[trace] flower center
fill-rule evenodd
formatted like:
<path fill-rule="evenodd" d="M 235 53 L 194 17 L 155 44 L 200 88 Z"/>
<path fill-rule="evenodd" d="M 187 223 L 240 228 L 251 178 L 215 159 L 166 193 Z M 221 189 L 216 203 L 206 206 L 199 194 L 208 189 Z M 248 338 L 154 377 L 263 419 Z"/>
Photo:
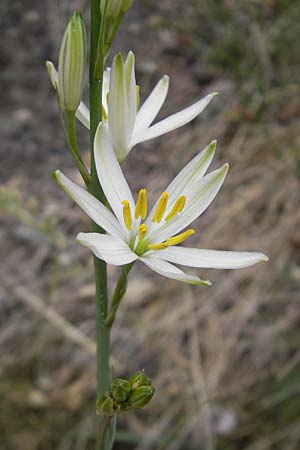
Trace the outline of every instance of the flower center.
<path fill-rule="evenodd" d="M 162 242 L 151 244 L 150 245 L 147 239 L 147 235 L 148 229 L 145 223 L 141 223 L 138 228 L 138 241 L 136 245 L 136 236 L 131 241 L 135 247 L 134 252 L 140 256 L 148 250 L 162 250 L 170 246 L 178 245 L 186 240 L 187 238 L 195 233 L 194 229 L 189 229 L 184 232 L 169 238 Z M 163 192 L 163 193 L 158 201 L 154 212 L 150 221 L 160 223 L 164 217 L 165 223 L 171 220 L 178 214 L 182 212 L 186 203 L 186 196 L 182 195 L 177 198 L 168 214 L 165 216 L 168 204 L 168 198 L 169 196 L 167 192 Z M 141 217 L 142 221 L 146 219 L 148 206 L 147 199 L 147 190 L 144 188 L 139 191 L 134 213 L 134 218 L 137 219 Z M 123 208 L 123 217 L 126 228 L 130 231 L 132 230 L 132 214 L 130 204 L 127 200 L 122 200 Z"/>

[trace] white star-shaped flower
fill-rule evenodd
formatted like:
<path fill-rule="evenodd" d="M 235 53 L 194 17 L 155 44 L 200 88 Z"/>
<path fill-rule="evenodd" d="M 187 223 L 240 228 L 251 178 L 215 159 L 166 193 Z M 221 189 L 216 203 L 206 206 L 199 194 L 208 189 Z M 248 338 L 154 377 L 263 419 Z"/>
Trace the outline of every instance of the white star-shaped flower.
<path fill-rule="evenodd" d="M 196 285 L 210 285 L 209 281 L 202 280 L 196 276 L 187 274 L 173 264 L 201 268 L 236 269 L 253 265 L 258 262 L 269 260 L 263 253 L 208 250 L 178 246 L 194 233 L 193 229 L 184 230 L 203 213 L 214 199 L 222 185 L 228 170 L 228 163 L 205 175 L 214 155 L 216 144 L 215 140 L 188 163 L 169 185 L 148 214 L 147 192 L 144 188 L 140 190 L 136 203 L 115 154 L 105 124 L 100 124 L 97 130 L 94 143 L 95 153 L 95 161 L 98 177 L 111 210 L 84 189 L 75 184 L 59 171 L 54 172 L 59 184 L 89 216 L 92 220 L 105 230 L 107 234 L 93 233 L 79 233 L 77 239 L 81 244 L 90 248 L 95 255 L 109 264 L 122 266 L 140 260 L 153 270 L 169 278 Z"/>
<path fill-rule="evenodd" d="M 190 106 L 152 125 L 166 98 L 169 86 L 169 77 L 164 75 L 139 109 L 139 88 L 136 84 L 135 73 L 135 60 L 133 52 L 129 52 L 124 63 L 121 53 L 116 55 L 113 61 L 112 67 L 105 70 L 104 74 L 102 94 L 102 108 L 103 122 L 106 126 L 117 157 L 120 162 L 124 160 L 132 148 L 137 144 L 157 137 L 174 130 L 190 122 L 200 114 L 215 96 L 216 92 L 209 94 Z M 90 127 L 90 114 L 86 105 L 81 101 L 76 113 L 77 118 L 88 128 Z M 53 85 L 57 88 L 57 73 L 52 62 L 47 61 L 47 69 Z"/>

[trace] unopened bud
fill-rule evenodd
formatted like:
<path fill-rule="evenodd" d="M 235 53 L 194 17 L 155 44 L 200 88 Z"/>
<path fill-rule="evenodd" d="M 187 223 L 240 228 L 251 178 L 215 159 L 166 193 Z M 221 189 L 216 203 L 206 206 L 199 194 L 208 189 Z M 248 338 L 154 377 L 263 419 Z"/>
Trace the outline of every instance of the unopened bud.
<path fill-rule="evenodd" d="M 133 0 L 101 0 L 100 7 L 102 16 L 105 12 L 107 17 L 111 17 L 115 18 L 119 16 L 121 13 L 125 13 L 131 6 L 133 2 Z M 105 9 L 106 6 L 106 11 Z"/>
<path fill-rule="evenodd" d="M 133 408 L 141 408 L 143 407 L 150 402 L 154 394 L 155 390 L 153 386 L 142 386 L 131 392 L 128 400 L 128 404 Z"/>
<path fill-rule="evenodd" d="M 114 407 L 114 403 L 113 399 L 109 396 L 107 395 L 103 395 L 98 398 L 96 404 L 96 410 L 97 414 L 102 415 L 109 416 L 113 416 L 115 413 Z"/>
<path fill-rule="evenodd" d="M 145 375 L 144 371 L 141 370 L 132 375 L 129 381 L 132 390 L 134 390 L 142 386 L 150 386 L 151 384 L 151 380 L 147 377 Z"/>
<path fill-rule="evenodd" d="M 116 380 L 115 378 L 111 384 L 111 389 L 112 397 L 118 402 L 122 402 L 126 401 L 130 393 L 131 389 L 131 387 L 128 381 L 123 379 L 117 378 Z"/>
<path fill-rule="evenodd" d="M 62 109 L 73 112 L 77 109 L 82 98 L 84 74 L 86 59 L 86 32 L 83 20 L 79 12 L 75 11 L 64 32 L 60 49 L 58 71 L 58 84 L 59 98 Z"/>

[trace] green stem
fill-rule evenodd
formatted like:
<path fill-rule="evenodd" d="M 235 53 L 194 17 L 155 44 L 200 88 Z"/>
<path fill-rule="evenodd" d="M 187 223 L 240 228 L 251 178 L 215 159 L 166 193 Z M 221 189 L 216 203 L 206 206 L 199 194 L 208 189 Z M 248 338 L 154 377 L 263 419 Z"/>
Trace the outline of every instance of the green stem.
<path fill-rule="evenodd" d="M 90 18 L 91 22 L 90 51 L 89 84 L 90 82 L 90 139 L 91 173 L 91 180 L 88 186 L 88 190 L 101 201 L 105 204 L 105 197 L 97 176 L 94 157 L 94 138 L 98 125 L 102 118 L 102 90 L 103 74 L 101 74 L 100 79 L 94 79 L 95 64 L 97 56 L 97 47 L 101 22 L 99 0 L 90 0 Z M 109 365 L 110 345 L 110 329 L 104 323 L 106 319 L 108 311 L 107 282 L 106 264 L 98 258 L 94 257 L 94 267 L 96 290 L 96 311 L 97 333 L 97 392 L 98 396 L 106 393 L 109 389 L 110 375 Z M 103 420 L 98 433 L 98 450 L 108 450 L 108 444 L 104 446 L 100 443 L 104 435 L 110 422 L 104 422 L 104 427 L 103 429 Z M 103 231 L 97 224 L 93 223 L 92 228 L 94 232 L 103 233 Z"/>
<path fill-rule="evenodd" d="M 124 16 L 124 13 L 121 13 L 114 21 L 111 29 L 110 32 L 109 36 L 107 40 L 104 44 L 104 54 L 106 58 L 114 38 L 116 34 L 122 20 Z"/>
<path fill-rule="evenodd" d="M 65 130 L 65 126 L 64 128 L 65 135 L 74 160 L 77 167 L 86 185 L 88 185 L 90 181 L 90 177 L 88 173 L 84 163 L 80 155 L 77 142 L 76 127 L 76 121 L 75 112 L 65 111 L 66 122 L 67 126 Z"/>
<path fill-rule="evenodd" d="M 105 321 L 105 325 L 111 328 L 114 322 L 117 311 L 124 296 L 126 292 L 127 288 L 127 281 L 128 275 L 133 265 L 133 263 L 129 263 L 131 264 L 124 265 L 122 268 L 122 272 L 119 277 L 117 284 L 115 288 L 111 304 L 111 308 L 109 313 Z"/>

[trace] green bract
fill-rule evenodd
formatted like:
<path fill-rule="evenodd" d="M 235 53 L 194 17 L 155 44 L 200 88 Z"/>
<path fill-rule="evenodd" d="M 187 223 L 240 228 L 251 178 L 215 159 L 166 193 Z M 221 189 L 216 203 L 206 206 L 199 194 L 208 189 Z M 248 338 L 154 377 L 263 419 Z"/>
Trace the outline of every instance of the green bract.
<path fill-rule="evenodd" d="M 133 0 L 101 0 L 100 7 L 102 16 L 103 15 L 105 11 L 106 13 L 106 17 L 117 17 L 121 14 L 126 12 L 131 6 L 133 2 Z M 106 6 L 106 12 L 105 10 L 105 5 Z"/>
<path fill-rule="evenodd" d="M 80 13 L 76 11 L 73 15 L 64 32 L 60 48 L 58 70 L 58 80 L 57 89 L 61 108 L 67 111 L 75 112 L 81 101 L 83 88 L 84 74 L 86 59 L 86 32 L 84 23 Z M 48 62 L 47 64 L 48 72 L 51 70 Z"/>

